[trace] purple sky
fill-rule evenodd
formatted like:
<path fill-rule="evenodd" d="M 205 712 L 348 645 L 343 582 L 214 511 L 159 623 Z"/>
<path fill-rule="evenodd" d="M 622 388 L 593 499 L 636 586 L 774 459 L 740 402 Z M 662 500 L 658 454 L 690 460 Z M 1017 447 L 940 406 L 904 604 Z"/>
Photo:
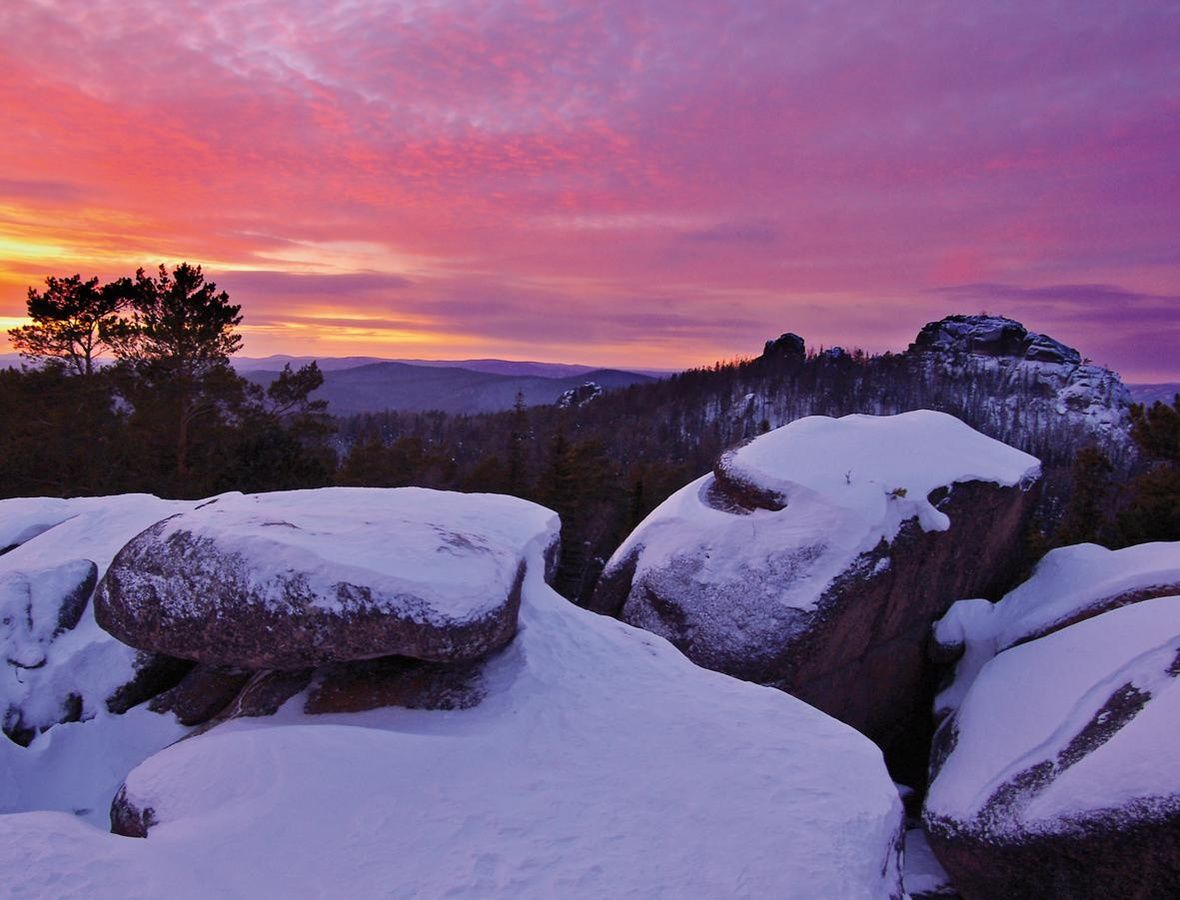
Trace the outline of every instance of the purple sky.
<path fill-rule="evenodd" d="M 670 367 L 756 353 L 765 339 L 791 329 L 818 344 L 900 350 L 930 318 L 981 310 L 1013 316 L 1142 382 L 1180 377 L 1180 3 L 707 3 L 673 0 L 580 3 L 500 2 L 36 2 L 8 0 L 0 33 L 0 95 L 6 122 L 0 149 L 0 325 L 19 323 L 26 289 L 51 274 L 119 275 L 160 262 L 198 261 L 245 308 L 247 351 L 449 357 L 490 356 Z"/>

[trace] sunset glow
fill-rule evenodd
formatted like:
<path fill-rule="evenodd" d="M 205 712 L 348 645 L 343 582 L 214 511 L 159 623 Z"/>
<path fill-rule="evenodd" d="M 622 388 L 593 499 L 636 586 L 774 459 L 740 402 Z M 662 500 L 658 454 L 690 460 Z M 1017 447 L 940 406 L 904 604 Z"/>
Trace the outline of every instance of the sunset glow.
<path fill-rule="evenodd" d="M 791 329 L 818 344 L 901 350 L 924 323 L 953 312 L 1006 314 L 1069 343 L 1135 382 L 1180 379 L 1180 5 L 1154 2 L 900 4 L 622 0 L 598 3 L 441 0 L 434 2 L 188 2 L 16 0 L 5 4 L 0 40 L 0 97 L 6 128 L 0 147 L 0 325 L 20 323 L 27 289 L 50 275 L 119 276 L 163 262 L 196 262 L 243 307 L 246 352 L 455 358 L 485 356 L 669 368 L 756 353 L 765 339 Z"/>

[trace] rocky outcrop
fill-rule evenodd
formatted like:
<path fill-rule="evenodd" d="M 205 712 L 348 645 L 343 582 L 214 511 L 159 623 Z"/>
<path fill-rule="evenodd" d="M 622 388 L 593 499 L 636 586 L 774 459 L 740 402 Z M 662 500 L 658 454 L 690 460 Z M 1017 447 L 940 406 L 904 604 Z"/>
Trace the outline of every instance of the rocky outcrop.
<path fill-rule="evenodd" d="M 805 341 L 801 336 L 792 332 L 782 334 L 779 338 L 766 342 L 761 359 L 769 360 L 781 360 L 797 362 L 802 362 L 806 357 Z"/>
<path fill-rule="evenodd" d="M 957 709 L 944 720 L 937 737 L 923 819 L 933 849 L 965 898 L 1113 897 L 1172 898 L 1180 879 L 1180 769 L 1175 751 L 1175 725 L 1180 713 L 1180 597 L 1164 597 L 1120 607 L 1002 651 L 979 670 Z"/>
<path fill-rule="evenodd" d="M 1040 444 L 1069 442 L 1075 450 L 1088 443 L 1096 443 L 1117 462 L 1124 465 L 1133 453 L 1129 433 L 1130 393 L 1115 372 L 1083 359 L 1080 352 L 1048 336 L 1030 331 L 1015 320 L 1003 317 L 957 315 L 925 325 L 906 352 L 924 378 L 943 381 L 948 387 L 957 387 L 963 396 L 977 395 L 971 415 L 981 420 L 975 427 L 1015 445 L 1030 447 L 1022 435 L 1033 430 L 1043 436 L 1032 452 L 1041 452 Z"/>
<path fill-rule="evenodd" d="M 464 661 L 480 658 L 508 643 L 514 633 L 524 567 L 520 548 L 499 540 L 486 523 L 518 513 L 523 501 L 488 495 L 460 495 L 414 489 L 394 491 L 343 488 L 249 496 L 227 494 L 152 526 L 121 549 L 99 587 L 95 609 L 99 625 L 129 645 L 211 665 L 244 669 L 293 669 L 393 654 L 434 661 Z"/>
<path fill-rule="evenodd" d="M 1029 331 L 1021 323 L 1005 317 L 978 315 L 954 315 L 925 325 L 909 348 L 910 352 L 964 353 L 996 357 L 1015 357 L 1035 361 L 1076 365 L 1082 362 L 1081 353 L 1048 336 Z"/>
<path fill-rule="evenodd" d="M 1035 459 L 974 432 L 950 416 L 926 411 L 885 418 L 805 419 L 761 437 L 723 456 L 713 473 L 679 491 L 641 524 L 610 561 L 595 596 L 595 609 L 666 637 L 698 664 L 742 678 L 780 687 L 888 745 L 922 709 L 933 672 L 924 655 L 929 628 L 967 584 L 994 591 L 1009 577 L 1033 498 L 1030 488 L 1040 470 Z"/>
<path fill-rule="evenodd" d="M 566 391 L 558 399 L 557 406 L 562 409 L 573 409 L 582 407 L 603 395 L 604 391 L 603 387 L 595 382 L 587 382 L 580 386 Z"/>

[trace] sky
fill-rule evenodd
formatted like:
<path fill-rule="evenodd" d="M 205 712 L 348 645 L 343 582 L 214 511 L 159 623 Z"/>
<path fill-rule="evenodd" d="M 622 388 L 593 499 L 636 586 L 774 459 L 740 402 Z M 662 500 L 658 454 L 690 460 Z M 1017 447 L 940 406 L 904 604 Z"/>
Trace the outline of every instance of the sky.
<path fill-rule="evenodd" d="M 757 354 L 766 339 L 794 330 L 812 345 L 902 350 L 924 323 L 951 313 L 1003 313 L 1070 344 L 1134 382 L 1180 379 L 1180 2 L 968 2 L 605 0 L 586 2 L 235 0 L 5 0 L 0 19 L 0 328 L 22 324 L 27 289 L 50 275 L 119 276 L 184 260 L 198 265 L 243 308 L 245 352 L 441 358 L 500 357 L 670 369 Z"/>

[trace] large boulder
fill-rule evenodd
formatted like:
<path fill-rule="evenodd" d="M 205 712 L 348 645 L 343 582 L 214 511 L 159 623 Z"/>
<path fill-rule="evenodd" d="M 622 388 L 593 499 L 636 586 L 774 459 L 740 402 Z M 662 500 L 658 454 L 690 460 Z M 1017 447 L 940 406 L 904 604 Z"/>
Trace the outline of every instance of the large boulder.
<path fill-rule="evenodd" d="M 1175 748 L 1180 702 L 1180 596 L 1145 600 L 1112 610 L 1002 651 L 980 668 L 955 711 L 944 720 L 936 737 L 923 820 L 931 845 L 963 897 L 1172 898 L 1180 881 L 1180 759 Z"/>
<path fill-rule="evenodd" d="M 0 708 L 5 733 L 25 745 L 43 730 L 59 723 L 91 718 L 107 711 L 120 712 L 175 683 L 188 666 L 134 650 L 99 629 L 94 619 L 91 598 L 94 587 L 121 546 L 149 525 L 194 505 L 186 501 L 167 501 L 143 494 L 112 497 L 64 499 L 26 498 L 0 500 L 0 612 Z"/>
<path fill-rule="evenodd" d="M 1040 473 L 1037 459 L 979 434 L 950 416 L 926 410 L 889 417 L 804 418 L 723 455 L 714 472 L 678 491 L 642 523 L 610 560 L 594 597 L 594 608 L 666 637 L 700 665 L 786 690 L 887 745 L 917 715 L 924 715 L 923 686 L 932 675 L 924 653 L 930 626 L 969 584 L 972 593 L 993 591 L 1008 578 L 1032 502 L 1029 490 Z"/>
<path fill-rule="evenodd" d="M 524 560 L 520 531 L 548 511 L 514 498 L 491 495 L 464 495 L 412 488 L 395 490 L 338 488 L 256 495 L 226 494 L 148 528 L 119 552 L 97 590 L 96 615 L 100 624 L 126 644 L 210 665 L 246 669 L 299 669 L 330 662 L 398 655 L 433 661 L 464 661 L 480 658 L 505 645 L 515 633 Z"/>

